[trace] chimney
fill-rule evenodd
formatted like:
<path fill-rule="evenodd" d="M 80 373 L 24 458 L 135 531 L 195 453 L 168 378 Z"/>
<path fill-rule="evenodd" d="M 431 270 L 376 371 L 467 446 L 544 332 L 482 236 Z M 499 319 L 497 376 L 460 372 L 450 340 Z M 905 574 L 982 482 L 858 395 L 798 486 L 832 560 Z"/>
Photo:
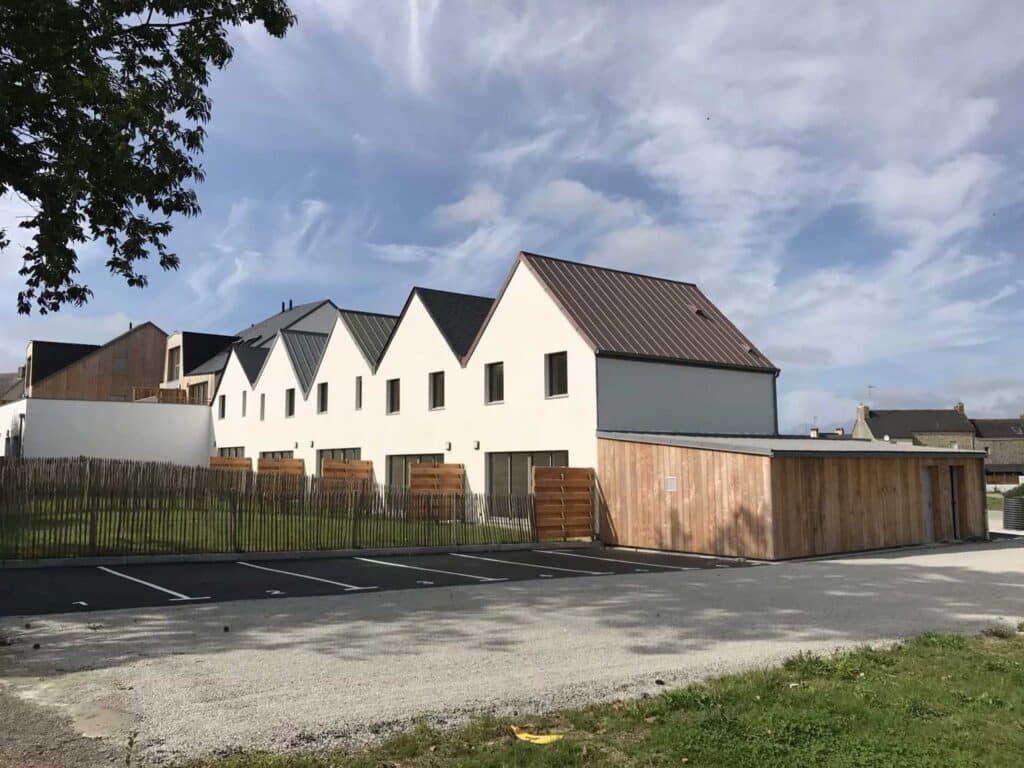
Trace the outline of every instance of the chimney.
<path fill-rule="evenodd" d="M 820 437 L 820 432 L 819 428 L 815 426 L 810 428 L 809 435 L 812 438 L 816 439 Z"/>
<path fill-rule="evenodd" d="M 133 323 L 131 320 L 129 323 L 129 330 L 130 332 L 133 328 Z"/>
<path fill-rule="evenodd" d="M 857 418 L 858 422 L 865 422 L 868 417 L 870 412 L 870 408 L 868 405 L 861 403 L 857 408 Z"/>
<path fill-rule="evenodd" d="M 965 406 L 963 402 L 957 402 L 953 407 L 954 412 L 962 416 L 966 416 L 965 411 Z"/>
<path fill-rule="evenodd" d="M 289 310 L 293 309 L 293 300 L 289 299 L 288 302 L 288 308 Z"/>
<path fill-rule="evenodd" d="M 286 311 L 286 305 L 284 301 L 282 301 L 281 306 L 281 311 L 282 313 Z"/>
<path fill-rule="evenodd" d="M 845 435 L 845 431 L 844 427 L 840 426 L 834 428 L 834 435 L 839 436 L 841 437 Z"/>

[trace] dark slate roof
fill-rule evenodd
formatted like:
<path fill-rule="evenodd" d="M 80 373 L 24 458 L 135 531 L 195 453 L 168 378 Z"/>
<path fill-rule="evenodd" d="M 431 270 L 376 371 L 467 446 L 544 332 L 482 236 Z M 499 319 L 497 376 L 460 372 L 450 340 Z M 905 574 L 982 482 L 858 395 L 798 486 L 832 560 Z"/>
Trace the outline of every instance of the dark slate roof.
<path fill-rule="evenodd" d="M 31 384 L 35 384 L 50 376 L 99 349 L 101 345 L 87 344 L 80 344 L 46 341 L 33 341 L 32 350 Z"/>
<path fill-rule="evenodd" d="M 243 344 L 238 344 L 231 348 L 237 357 L 250 383 L 254 384 L 258 376 L 269 353 L 269 349 L 262 347 L 253 347 Z"/>
<path fill-rule="evenodd" d="M 417 287 L 412 292 L 418 295 L 437 326 L 455 354 L 460 359 L 468 353 L 494 302 L 492 298 Z"/>
<path fill-rule="evenodd" d="M 599 355 L 616 356 L 768 371 L 778 370 L 694 284 L 681 282 L 552 258 L 524 252 L 520 256 Z"/>
<path fill-rule="evenodd" d="M 1024 475 L 1024 464 L 990 464 L 986 463 L 983 470 L 987 473 L 1016 473 Z"/>
<path fill-rule="evenodd" d="M 308 393 L 310 389 L 328 340 L 328 334 L 301 332 L 284 330 L 279 333 L 292 362 L 298 379 L 304 392 Z"/>
<path fill-rule="evenodd" d="M 228 361 L 231 347 L 216 354 L 191 370 L 186 370 L 185 375 L 199 375 L 220 373 L 225 367 Z"/>
<path fill-rule="evenodd" d="M 951 409 L 945 410 L 870 410 L 867 417 L 867 424 L 876 438 L 881 438 L 887 435 L 893 438 L 911 438 L 914 434 L 941 433 L 965 433 L 974 434 L 975 429 L 970 420 L 963 415 Z"/>
<path fill-rule="evenodd" d="M 183 354 L 182 367 L 187 375 L 211 358 L 222 352 L 226 352 L 231 345 L 238 341 L 237 337 L 224 335 L 192 332 L 181 332 Z M 226 354 L 223 362 L 226 364 Z"/>
<path fill-rule="evenodd" d="M 24 381 L 22 376 L 16 372 L 11 373 L 0 373 L 0 402 L 11 402 L 22 399 L 24 392 Z"/>
<path fill-rule="evenodd" d="M 972 419 L 978 437 L 995 439 L 1006 438 L 1024 439 L 1024 418 L 1009 419 Z"/>
<path fill-rule="evenodd" d="M 343 309 L 339 313 L 368 363 L 372 366 L 376 365 L 398 320 L 397 316 L 363 312 Z"/>
<path fill-rule="evenodd" d="M 291 309 L 280 312 L 240 331 L 236 334 L 243 342 L 252 345 L 267 345 L 276 336 L 279 331 L 287 328 L 323 305 L 330 303 L 328 299 L 295 306 Z"/>

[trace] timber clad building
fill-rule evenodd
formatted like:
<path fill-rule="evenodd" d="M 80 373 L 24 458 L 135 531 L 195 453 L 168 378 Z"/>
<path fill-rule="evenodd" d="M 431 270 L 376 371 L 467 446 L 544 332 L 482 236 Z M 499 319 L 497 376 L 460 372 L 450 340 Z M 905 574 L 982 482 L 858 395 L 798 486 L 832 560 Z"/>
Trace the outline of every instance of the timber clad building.
<path fill-rule="evenodd" d="M 297 465 L 308 474 L 320 474 L 326 460 L 368 461 L 375 482 L 405 486 L 418 463 L 458 464 L 468 491 L 520 495 L 532 492 L 535 467 L 589 467 L 595 472 L 597 536 L 621 545 L 775 559 L 985 535 L 981 452 L 846 440 L 798 440 L 778 436 L 776 384 L 779 370 L 695 285 L 520 252 L 495 298 L 416 287 L 397 316 L 341 309 L 328 300 L 281 308 L 280 313 L 229 336 L 173 333 L 160 350 L 161 389 L 151 401 L 132 405 L 161 437 L 145 444 L 125 431 L 110 439 L 92 435 L 93 445 L 70 439 L 44 449 L 32 424 L 46 418 L 21 411 L 24 455 L 121 455 L 200 464 L 213 456 Z M 203 420 L 165 416 L 168 410 L 201 414 Z"/>

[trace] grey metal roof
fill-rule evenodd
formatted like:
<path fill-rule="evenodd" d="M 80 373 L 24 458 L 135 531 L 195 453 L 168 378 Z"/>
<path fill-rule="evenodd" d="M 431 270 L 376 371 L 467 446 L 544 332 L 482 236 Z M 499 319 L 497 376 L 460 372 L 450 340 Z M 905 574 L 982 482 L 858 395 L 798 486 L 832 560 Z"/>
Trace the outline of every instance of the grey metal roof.
<path fill-rule="evenodd" d="M 769 371 L 777 370 L 768 358 L 693 284 L 567 261 L 524 252 L 519 257 L 535 274 L 584 337 L 588 339 L 597 354 Z"/>
<path fill-rule="evenodd" d="M 231 347 L 217 353 L 196 367 L 186 371 L 184 375 L 199 375 L 220 373 L 225 367 L 228 361 Z"/>
<path fill-rule="evenodd" d="M 304 393 L 308 393 L 319 365 L 320 360 L 327 346 L 328 334 L 313 333 L 283 330 L 280 335 L 290 358 Z"/>
<path fill-rule="evenodd" d="M 327 300 L 321 300 L 295 306 L 289 309 L 271 316 L 235 334 L 245 343 L 252 345 L 258 345 L 269 346 L 269 342 L 275 337 L 280 330 L 286 329 L 323 305 L 331 302 Z"/>
<path fill-rule="evenodd" d="M 975 427 L 966 416 L 951 409 L 939 410 L 869 410 L 866 422 L 875 438 L 881 438 L 887 435 L 892 438 L 911 438 L 915 434 L 940 433 L 975 433 Z"/>
<path fill-rule="evenodd" d="M 468 353 L 494 302 L 492 298 L 417 287 L 413 291 L 421 300 L 456 356 L 461 358 Z"/>
<path fill-rule="evenodd" d="M 978 438 L 1001 439 L 1017 439 L 1024 440 L 1024 418 L 1008 419 L 972 419 Z"/>
<path fill-rule="evenodd" d="M 340 315 L 368 363 L 372 366 L 376 365 L 398 320 L 396 316 L 342 309 Z"/>
<path fill-rule="evenodd" d="M 874 440 L 824 440 L 801 436 L 692 435 L 682 434 L 618 432 L 598 430 L 598 438 L 644 443 L 767 456 L 816 456 L 827 454 L 862 456 L 926 455 L 935 456 L 985 456 L 984 451 L 974 451 L 900 444 Z"/>
<path fill-rule="evenodd" d="M 251 385 L 254 384 L 260 372 L 269 353 L 269 349 L 262 347 L 254 347 L 242 344 L 238 344 L 232 348 L 242 367 Z"/>

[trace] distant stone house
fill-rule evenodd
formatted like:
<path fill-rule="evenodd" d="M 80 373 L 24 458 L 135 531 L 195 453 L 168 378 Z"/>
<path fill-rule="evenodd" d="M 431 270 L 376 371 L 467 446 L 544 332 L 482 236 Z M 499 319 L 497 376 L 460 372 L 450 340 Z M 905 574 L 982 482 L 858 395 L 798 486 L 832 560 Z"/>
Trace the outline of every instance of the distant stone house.
<path fill-rule="evenodd" d="M 967 417 L 964 404 L 959 402 L 951 409 L 874 410 L 865 405 L 858 406 L 853 438 L 870 439 L 935 447 L 988 450 L 985 466 L 986 478 L 988 485 L 1016 484 L 1024 474 L 1024 417 L 1001 419 L 971 419 Z"/>

